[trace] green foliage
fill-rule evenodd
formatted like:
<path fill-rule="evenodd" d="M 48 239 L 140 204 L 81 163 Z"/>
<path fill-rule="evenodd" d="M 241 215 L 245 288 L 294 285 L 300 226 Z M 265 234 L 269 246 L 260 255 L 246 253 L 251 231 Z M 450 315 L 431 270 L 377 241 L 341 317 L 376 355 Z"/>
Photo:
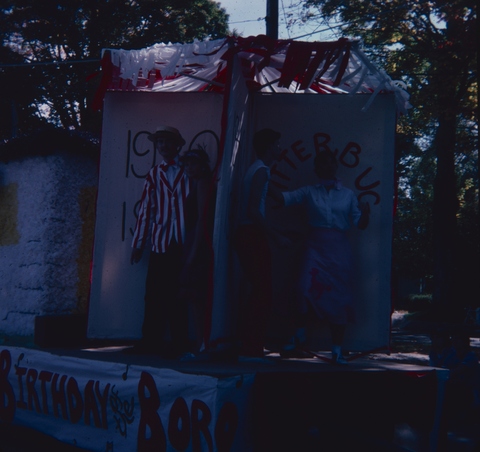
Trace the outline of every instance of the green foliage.
<path fill-rule="evenodd" d="M 394 78 L 402 78 L 409 87 L 418 117 L 417 121 L 423 120 L 422 127 L 439 115 L 439 109 L 444 106 L 438 101 L 453 92 L 456 100 L 462 103 L 462 108 L 458 112 L 472 120 L 476 119 L 474 110 L 477 103 L 476 90 L 471 88 L 477 86 L 476 73 L 476 30 L 476 0 L 419 2 L 415 0 L 364 1 L 360 0 L 345 2 L 338 0 L 306 0 L 306 5 L 315 5 L 319 8 L 324 19 L 340 17 L 344 24 L 342 31 L 343 35 L 362 39 L 367 52 Z"/>
<path fill-rule="evenodd" d="M 396 171 L 398 176 L 398 206 L 394 221 L 393 257 L 394 256 L 393 268 L 398 276 L 408 279 L 414 279 L 433 274 L 433 242 L 432 238 L 433 226 L 432 214 L 433 206 L 433 184 L 435 161 L 431 151 L 424 152 L 413 140 L 403 134 L 397 134 L 396 150 L 398 154 Z"/>
<path fill-rule="evenodd" d="M 84 0 L 80 1 L 62 0 L 17 0 L 3 3 L 0 9 L 0 35 L 3 45 L 0 49 L 0 84 L 6 93 L 0 97 L 0 117 L 5 120 L 0 125 L 0 139 L 10 137 L 18 116 L 18 133 L 25 134 L 34 129 L 46 118 L 56 126 L 99 133 L 101 119 L 100 113 L 92 111 L 89 106 L 97 87 L 97 79 L 91 80 L 91 75 L 98 71 L 102 48 L 118 48 L 131 49 L 147 47 L 160 42 L 191 42 L 195 39 L 218 38 L 226 35 L 228 16 L 218 3 L 210 0 Z M 41 108 L 50 113 L 42 114 Z M 20 63 L 31 63 L 22 67 Z M 15 63 L 19 66 L 5 65 Z M 59 64 L 43 64 L 55 62 Z"/>
<path fill-rule="evenodd" d="M 406 82 L 414 108 L 408 116 L 398 119 L 397 170 L 399 178 L 399 199 L 394 234 L 394 268 L 399 276 L 414 278 L 435 274 L 434 300 L 440 304 L 450 303 L 455 299 L 462 304 L 466 298 L 480 296 L 477 280 L 480 270 L 478 262 L 479 249 L 478 224 L 478 91 L 477 68 L 477 2 L 473 0 L 436 1 L 422 2 L 415 0 L 356 0 L 345 2 L 338 0 L 305 0 L 305 9 L 316 8 L 324 23 L 334 20 L 342 22 L 341 35 L 362 39 L 366 53 L 393 78 Z"/>

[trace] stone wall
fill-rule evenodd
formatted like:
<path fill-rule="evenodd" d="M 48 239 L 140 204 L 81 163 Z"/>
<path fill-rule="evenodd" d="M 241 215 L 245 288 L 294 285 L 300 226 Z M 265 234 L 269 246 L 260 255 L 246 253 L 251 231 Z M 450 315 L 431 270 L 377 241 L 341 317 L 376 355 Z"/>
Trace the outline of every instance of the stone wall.
<path fill-rule="evenodd" d="M 29 336 L 34 334 L 35 317 L 45 315 L 85 314 L 87 310 L 90 285 L 90 266 L 93 243 L 96 193 L 98 178 L 97 162 L 92 157 L 59 152 L 52 155 L 23 158 L 0 164 L 0 334 Z"/>

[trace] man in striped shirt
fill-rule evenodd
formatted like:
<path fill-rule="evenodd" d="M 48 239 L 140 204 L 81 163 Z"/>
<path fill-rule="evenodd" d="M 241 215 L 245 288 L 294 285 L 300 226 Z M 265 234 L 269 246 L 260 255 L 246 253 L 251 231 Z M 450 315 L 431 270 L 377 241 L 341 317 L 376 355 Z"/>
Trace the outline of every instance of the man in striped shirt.
<path fill-rule="evenodd" d="M 179 162 L 179 153 L 185 142 L 177 128 L 161 125 L 149 138 L 163 159 L 162 163 L 153 167 L 146 177 L 132 243 L 131 264 L 139 263 L 148 241 L 152 242 L 146 281 L 145 300 L 145 311 L 142 332 L 142 340 L 135 349 L 141 352 L 150 352 L 173 358 L 187 351 L 188 345 L 187 305 L 178 297 L 179 283 L 179 276 L 182 269 L 182 248 L 185 238 L 185 201 L 192 185 Z"/>

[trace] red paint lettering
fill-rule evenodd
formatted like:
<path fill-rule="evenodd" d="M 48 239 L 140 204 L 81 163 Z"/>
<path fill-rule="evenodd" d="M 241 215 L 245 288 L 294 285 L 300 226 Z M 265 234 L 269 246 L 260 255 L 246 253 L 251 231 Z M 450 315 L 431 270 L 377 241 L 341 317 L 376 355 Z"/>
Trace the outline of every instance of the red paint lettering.
<path fill-rule="evenodd" d="M 313 138 L 314 140 L 314 145 L 316 154 L 317 154 L 322 151 L 329 151 L 331 152 L 330 148 L 327 144 L 330 142 L 331 138 L 328 134 L 324 133 L 316 133 Z"/>
<path fill-rule="evenodd" d="M 170 411 L 168 429 L 168 437 L 170 442 L 174 449 L 179 450 L 186 450 L 190 442 L 190 417 L 188 407 L 186 402 L 182 397 L 178 397 L 175 401 Z"/>
<path fill-rule="evenodd" d="M 211 421 L 211 413 L 207 405 L 202 401 L 194 399 L 192 402 L 191 410 L 192 424 L 192 452 L 202 451 L 200 433 L 202 433 L 206 441 L 209 451 L 213 451 L 213 441 L 209 429 L 209 425 Z"/>
<path fill-rule="evenodd" d="M 271 167 L 271 174 L 272 176 L 275 175 L 285 180 L 290 180 L 290 177 L 281 172 L 277 169 L 278 167 L 276 163 L 274 163 Z"/>
<path fill-rule="evenodd" d="M 22 367 L 18 366 L 15 366 L 16 370 L 16 375 L 18 376 L 19 396 L 19 400 L 17 400 L 17 408 L 22 409 L 27 409 L 27 405 L 24 400 L 23 380 L 23 376 L 26 374 L 27 368 Z"/>
<path fill-rule="evenodd" d="M 213 452 L 214 444 L 210 429 L 212 421 L 212 414 L 206 403 L 197 399 L 192 400 L 190 411 L 184 397 L 177 397 L 170 409 L 168 424 L 168 444 L 172 449 L 180 451 L 189 449 L 190 441 L 192 452 L 202 452 L 206 443 L 206 450 Z M 140 415 L 137 439 L 137 450 L 141 452 L 148 451 L 158 451 L 163 452 L 167 450 L 167 438 L 158 411 L 160 407 L 160 396 L 154 379 L 148 372 L 142 372 L 138 386 L 138 393 L 140 409 Z M 232 449 L 238 427 L 239 418 L 236 404 L 228 402 L 221 407 L 215 427 L 215 450 L 226 452 Z"/>
<path fill-rule="evenodd" d="M 108 429 L 107 416 L 107 402 L 110 386 L 110 382 L 106 385 L 102 394 L 100 390 L 100 382 L 96 380 L 95 385 L 95 393 L 100 404 L 102 422 L 101 427 L 104 429 Z"/>
<path fill-rule="evenodd" d="M 70 418 L 70 422 L 74 424 L 79 422 L 82 417 L 84 405 L 83 401 L 82 396 L 75 378 L 70 377 L 67 384 L 67 395 L 69 411 Z"/>
<path fill-rule="evenodd" d="M 376 187 L 380 185 L 380 181 L 376 181 L 370 184 L 366 185 L 362 185 L 361 182 L 364 177 L 372 170 L 372 167 L 369 167 L 364 171 L 356 178 L 355 183 L 355 187 L 359 190 L 369 190 Z"/>
<path fill-rule="evenodd" d="M 375 205 L 379 204 L 381 199 L 380 195 L 376 192 L 372 191 L 364 191 L 358 195 L 358 198 L 359 202 L 366 196 L 373 196 L 375 199 L 374 205 Z"/>
<path fill-rule="evenodd" d="M 294 169 L 297 169 L 297 167 L 292 160 L 290 160 L 287 156 L 288 150 L 286 149 L 282 151 L 280 155 L 279 161 L 285 161 L 288 165 Z"/>
<path fill-rule="evenodd" d="M 268 183 L 270 183 L 281 189 L 288 189 L 288 186 L 282 184 L 276 181 L 272 180 L 270 180 L 270 182 Z"/>
<path fill-rule="evenodd" d="M 38 372 L 34 369 L 29 369 L 26 378 L 27 395 L 28 403 L 28 409 L 33 410 L 35 405 L 36 413 L 41 413 L 41 410 L 39 398 L 37 392 L 35 388 L 35 384 L 38 378 Z"/>
<path fill-rule="evenodd" d="M 292 144 L 292 149 L 297 158 L 302 162 L 303 162 L 311 158 L 312 154 L 303 155 L 304 151 L 305 153 L 305 148 L 303 147 L 299 147 L 304 143 L 302 142 L 304 141 L 300 140 Z"/>
<path fill-rule="evenodd" d="M 138 452 L 162 452 L 166 451 L 166 435 L 160 418 L 157 411 L 160 406 L 160 399 L 154 379 L 149 373 L 143 371 L 139 380 L 138 389 L 139 402 L 141 411 L 138 430 L 137 441 L 137 448 Z"/>
<path fill-rule="evenodd" d="M 15 396 L 13 389 L 8 379 L 8 377 L 11 367 L 11 353 L 7 350 L 2 350 L 0 353 L 0 421 L 7 423 L 12 423 L 14 418 L 16 409 Z"/>
<path fill-rule="evenodd" d="M 215 440 L 218 452 L 226 452 L 230 451 L 234 443 L 235 436 L 238 425 L 238 411 L 236 405 L 231 402 L 226 402 L 222 407 L 219 414 L 215 428 Z"/>
<path fill-rule="evenodd" d="M 46 382 L 50 382 L 54 373 L 47 371 L 41 371 L 38 377 L 38 378 L 41 382 L 42 405 L 44 414 L 47 415 L 49 414 L 48 407 L 48 399 L 46 387 Z"/>
<path fill-rule="evenodd" d="M 33 368 L 27 368 L 16 365 L 15 368 L 19 386 L 19 399 L 15 401 L 15 393 L 7 378 L 11 368 L 11 355 L 6 349 L 0 353 L 0 421 L 11 422 L 16 408 L 26 409 L 47 415 L 49 414 L 48 404 L 49 405 L 47 385 L 50 381 L 50 390 L 52 399 L 53 415 L 57 418 L 61 417 L 65 420 L 70 420 L 74 424 L 78 423 L 84 414 L 85 425 L 90 425 L 93 416 L 94 427 L 108 429 L 107 406 L 110 384 L 108 384 L 101 390 L 99 381 L 90 380 L 86 385 L 84 398 L 75 378 L 46 371 L 39 372 Z M 41 392 L 37 392 L 36 384 L 39 380 Z M 18 362 L 24 357 L 22 353 Z M 24 385 L 26 389 L 25 395 Z"/>
<path fill-rule="evenodd" d="M 58 406 L 60 406 L 62 414 L 63 419 L 67 420 L 67 406 L 65 392 L 65 384 L 67 377 L 65 374 L 60 379 L 59 387 L 57 389 L 57 382 L 59 377 L 59 373 L 55 373 L 52 380 L 51 387 L 52 400 L 53 410 L 54 416 L 58 418 L 59 416 Z"/>
<path fill-rule="evenodd" d="M 359 156 L 360 152 L 361 154 L 361 149 L 360 145 L 354 142 L 349 142 L 345 147 L 340 156 L 339 160 L 345 167 L 352 168 L 357 167 L 360 161 Z M 350 155 L 350 159 L 346 158 Z M 352 160 L 353 157 L 353 162 Z"/>
<path fill-rule="evenodd" d="M 84 422 L 86 426 L 91 424 L 90 414 L 93 416 L 93 420 L 95 427 L 100 428 L 101 426 L 100 416 L 94 392 L 94 380 L 89 380 L 85 386 L 84 397 Z"/>

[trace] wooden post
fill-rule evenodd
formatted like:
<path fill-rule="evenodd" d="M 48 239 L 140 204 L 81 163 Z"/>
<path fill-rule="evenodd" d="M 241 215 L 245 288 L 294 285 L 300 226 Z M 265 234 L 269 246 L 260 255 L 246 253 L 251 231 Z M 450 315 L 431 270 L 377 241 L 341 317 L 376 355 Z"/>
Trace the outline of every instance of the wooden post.
<path fill-rule="evenodd" d="M 278 0 L 267 0 L 266 21 L 266 35 L 271 38 L 277 40 L 278 38 Z"/>

